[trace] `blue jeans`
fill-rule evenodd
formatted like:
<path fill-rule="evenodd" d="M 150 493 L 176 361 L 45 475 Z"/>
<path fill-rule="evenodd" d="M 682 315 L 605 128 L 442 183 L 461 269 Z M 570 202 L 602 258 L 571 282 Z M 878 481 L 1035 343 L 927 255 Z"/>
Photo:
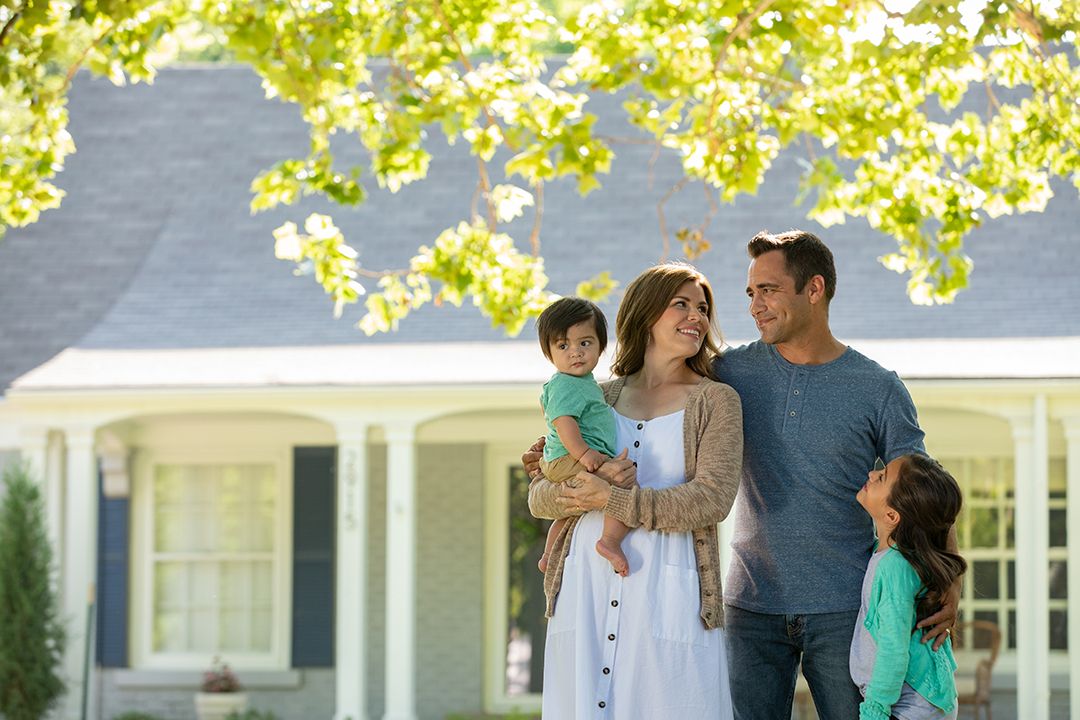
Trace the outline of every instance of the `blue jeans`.
<path fill-rule="evenodd" d="M 858 611 L 799 615 L 776 615 L 755 613 L 727 605 L 725 609 L 725 631 L 731 688 L 735 720 L 786 720 L 791 717 L 794 694 L 800 660 L 820 720 L 850 720 L 858 717 L 861 694 L 850 678 L 849 651 Z"/>

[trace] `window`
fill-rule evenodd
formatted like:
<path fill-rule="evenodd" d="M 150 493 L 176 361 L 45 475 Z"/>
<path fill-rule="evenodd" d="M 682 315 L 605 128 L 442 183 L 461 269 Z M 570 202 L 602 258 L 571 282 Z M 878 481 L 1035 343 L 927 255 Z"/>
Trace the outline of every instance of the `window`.
<path fill-rule="evenodd" d="M 485 518 L 487 594 L 486 622 L 487 634 L 485 661 L 487 710 L 491 712 L 538 711 L 540 706 L 544 645 L 546 629 L 543 577 L 536 566 L 544 547 L 548 523 L 532 517 L 527 507 L 528 481 L 520 464 L 520 447 L 489 450 Z"/>
<path fill-rule="evenodd" d="M 139 554 L 136 565 L 133 640 L 135 665 L 146 667 L 203 667 L 213 655 L 221 655 L 236 667 L 284 667 L 288 613 L 286 583 L 288 537 L 284 511 L 288 499 L 283 482 L 283 469 L 278 462 L 192 462 L 164 460 L 147 463 L 140 477 L 136 500 L 135 548 Z"/>
<path fill-rule="evenodd" d="M 942 462 L 958 481 L 964 493 L 964 506 L 957 521 L 958 544 L 969 565 L 961 602 L 962 619 L 987 620 L 996 623 L 1002 631 L 1003 649 L 1016 650 L 1015 514 L 1014 471 L 1012 458 L 976 458 L 943 458 Z M 1049 594 L 1050 650 L 1067 651 L 1066 538 L 1065 508 L 1066 500 L 1065 461 L 1060 458 L 1051 458 L 1049 465 Z"/>

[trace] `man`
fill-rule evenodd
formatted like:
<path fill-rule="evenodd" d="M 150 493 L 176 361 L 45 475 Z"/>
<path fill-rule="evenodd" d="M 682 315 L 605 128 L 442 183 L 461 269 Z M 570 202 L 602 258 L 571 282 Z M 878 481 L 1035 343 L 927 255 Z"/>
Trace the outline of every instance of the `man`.
<path fill-rule="evenodd" d="M 854 499 L 875 461 L 888 462 L 904 454 L 925 451 L 911 397 L 897 375 L 836 340 L 829 326 L 829 304 L 835 292 L 836 276 L 832 254 L 820 239 L 808 232 L 795 230 L 776 235 L 760 232 L 747 245 L 751 259 L 746 290 L 761 340 L 728 351 L 713 364 L 719 379 L 735 388 L 742 400 L 744 417 L 744 477 L 737 499 L 732 561 L 725 586 L 726 630 L 733 701 L 736 720 L 772 720 L 789 717 L 800 662 L 822 720 L 845 720 L 859 716 L 860 692 L 850 680 L 848 665 L 849 648 L 860 602 L 861 583 L 873 543 L 872 522 Z M 932 627 L 926 639 L 943 635 L 955 620 L 956 596 L 948 607 L 919 625 Z"/>

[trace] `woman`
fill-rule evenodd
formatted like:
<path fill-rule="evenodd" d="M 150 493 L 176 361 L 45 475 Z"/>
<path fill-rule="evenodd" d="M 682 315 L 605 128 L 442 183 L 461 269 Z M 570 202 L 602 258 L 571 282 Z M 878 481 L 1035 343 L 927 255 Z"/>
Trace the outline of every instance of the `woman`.
<path fill-rule="evenodd" d="M 723 612 L 716 524 L 728 516 L 741 476 L 742 426 L 740 400 L 732 388 L 709 379 L 714 354 L 712 291 L 705 277 L 690 265 L 670 263 L 649 268 L 629 285 L 616 319 L 618 348 L 612 370 L 617 379 L 601 384 L 617 421 L 617 448 L 626 448 L 637 474 L 622 472 L 629 463 L 621 455 L 595 474 L 579 472 L 577 487 L 555 486 L 539 475 L 530 483 L 529 508 L 539 518 L 570 518 L 553 550 L 545 578 L 550 618 L 545 653 L 543 717 L 555 719 L 583 718 L 646 719 L 670 717 L 731 718 L 723 626 Z M 622 545 L 631 570 L 621 578 L 592 550 L 601 533 L 605 513 L 634 528 Z M 526 454 L 530 471 L 534 456 Z"/>

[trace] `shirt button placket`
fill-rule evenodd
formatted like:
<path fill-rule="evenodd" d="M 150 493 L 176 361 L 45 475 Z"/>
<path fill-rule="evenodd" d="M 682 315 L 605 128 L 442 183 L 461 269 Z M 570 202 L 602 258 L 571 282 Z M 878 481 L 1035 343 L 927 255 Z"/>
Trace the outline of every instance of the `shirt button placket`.
<path fill-rule="evenodd" d="M 602 642 L 602 652 L 599 660 L 600 664 L 596 696 L 597 706 L 599 712 L 598 717 L 606 717 L 608 713 L 605 709 L 611 696 L 611 687 L 613 676 L 612 668 L 617 645 L 619 621 L 621 613 L 621 602 L 622 578 L 614 575 L 608 584 L 610 599 L 606 607 L 603 631 L 605 638 Z"/>
<path fill-rule="evenodd" d="M 808 375 L 805 371 L 798 371 L 792 376 L 788 398 L 783 421 L 783 434 L 797 434 L 801 423 L 803 402 Z"/>

